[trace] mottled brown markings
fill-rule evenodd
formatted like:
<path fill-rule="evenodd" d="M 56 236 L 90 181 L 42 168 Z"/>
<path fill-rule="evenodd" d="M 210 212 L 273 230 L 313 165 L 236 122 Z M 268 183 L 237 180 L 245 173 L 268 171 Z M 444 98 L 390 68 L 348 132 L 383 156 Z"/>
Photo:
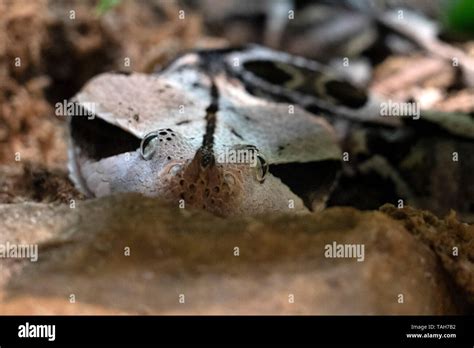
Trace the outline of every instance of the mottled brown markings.
<path fill-rule="evenodd" d="M 368 98 L 367 94 L 361 89 L 354 86 L 347 81 L 340 80 L 336 77 L 329 76 L 323 72 L 284 62 L 273 62 L 269 60 L 251 60 L 244 63 L 245 69 L 256 77 L 273 85 L 282 86 L 289 90 L 312 96 L 323 100 L 331 98 L 333 103 L 356 109 L 362 107 L 367 104 Z M 250 93 L 256 94 L 254 90 Z"/>

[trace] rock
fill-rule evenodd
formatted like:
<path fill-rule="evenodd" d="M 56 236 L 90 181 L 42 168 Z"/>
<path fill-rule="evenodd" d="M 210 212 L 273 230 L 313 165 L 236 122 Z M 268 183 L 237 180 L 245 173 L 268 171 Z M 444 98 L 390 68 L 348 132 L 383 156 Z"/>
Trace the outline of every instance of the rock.
<path fill-rule="evenodd" d="M 361 212 L 351 208 L 332 208 L 319 213 L 300 216 L 286 215 L 222 219 L 201 211 L 183 210 L 158 200 L 134 194 L 122 194 L 78 203 L 74 209 L 66 205 L 36 203 L 0 204 L 0 244 L 39 244 L 38 262 L 21 259 L 0 259 L 0 314 L 114 314 L 118 313 L 141 314 L 456 314 L 462 312 L 462 305 L 435 253 L 397 221 L 380 212 Z M 332 244 L 360 244 L 365 252 L 357 258 L 327 258 Z"/>

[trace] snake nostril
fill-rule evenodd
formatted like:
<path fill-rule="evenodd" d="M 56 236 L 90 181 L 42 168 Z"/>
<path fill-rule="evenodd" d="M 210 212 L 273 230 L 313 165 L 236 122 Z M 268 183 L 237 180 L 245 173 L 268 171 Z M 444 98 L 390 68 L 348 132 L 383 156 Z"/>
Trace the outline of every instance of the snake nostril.
<path fill-rule="evenodd" d="M 141 141 L 140 146 L 140 153 L 143 159 L 146 160 L 150 160 L 153 156 L 157 150 L 157 146 L 156 142 L 158 138 L 158 135 L 154 132 L 149 132 L 151 133 L 146 134 Z"/>
<path fill-rule="evenodd" d="M 235 184 L 235 179 L 233 175 L 229 173 L 225 173 L 224 175 L 224 179 L 227 184 L 231 185 Z"/>
<path fill-rule="evenodd" d="M 170 168 L 168 172 L 173 175 L 177 175 L 181 170 L 182 169 L 181 165 L 176 165 L 178 164 L 174 165 Z"/>
<path fill-rule="evenodd" d="M 220 189 L 219 186 L 215 186 L 213 189 L 213 190 L 215 193 L 219 193 Z"/>

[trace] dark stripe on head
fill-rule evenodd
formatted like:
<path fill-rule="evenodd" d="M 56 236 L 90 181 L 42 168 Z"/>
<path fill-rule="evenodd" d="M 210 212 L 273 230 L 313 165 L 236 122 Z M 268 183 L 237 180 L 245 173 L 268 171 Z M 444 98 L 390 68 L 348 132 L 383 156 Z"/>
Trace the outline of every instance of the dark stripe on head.
<path fill-rule="evenodd" d="M 209 105 L 206 110 L 206 130 L 203 139 L 203 143 L 200 150 L 202 154 L 201 166 L 206 167 L 215 162 L 213 151 L 214 140 L 214 136 L 216 125 L 216 115 L 218 111 L 219 93 L 217 87 L 215 83 L 211 77 L 211 88 L 210 93 L 211 101 Z"/>

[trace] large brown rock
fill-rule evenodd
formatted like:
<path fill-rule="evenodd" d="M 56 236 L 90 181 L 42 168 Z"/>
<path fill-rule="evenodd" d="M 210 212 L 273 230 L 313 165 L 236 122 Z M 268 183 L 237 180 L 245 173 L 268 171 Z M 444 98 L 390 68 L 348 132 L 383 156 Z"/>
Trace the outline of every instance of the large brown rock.
<path fill-rule="evenodd" d="M 165 314 L 454 314 L 462 311 L 456 290 L 435 253 L 424 243 L 408 232 L 404 226 L 381 212 L 362 212 L 349 208 L 332 208 L 317 214 L 300 216 L 287 215 L 222 219 L 201 211 L 189 211 L 134 194 L 125 194 L 94 200 L 78 202 L 77 206 L 30 203 L 0 205 L 0 243 L 39 243 L 39 258 L 37 262 L 14 259 L 0 259 L 0 314 L 80 314 L 115 313 Z M 365 260 L 360 262 L 353 258 L 325 258 L 325 246 L 333 243 L 364 244 Z M 237 246 L 240 256 L 235 256 Z M 130 255 L 125 255 L 129 247 Z"/>

